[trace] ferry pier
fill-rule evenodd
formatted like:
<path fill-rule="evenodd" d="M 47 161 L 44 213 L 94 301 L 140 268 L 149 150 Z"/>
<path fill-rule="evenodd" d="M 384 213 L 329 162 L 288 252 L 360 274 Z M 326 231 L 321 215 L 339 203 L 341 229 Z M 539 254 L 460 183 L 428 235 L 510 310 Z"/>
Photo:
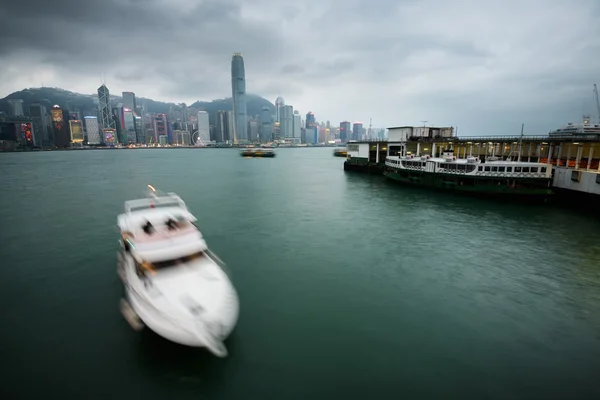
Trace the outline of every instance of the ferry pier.
<path fill-rule="evenodd" d="M 344 164 L 344 170 L 380 174 L 384 172 L 387 157 L 398 156 L 398 149 L 402 149 L 405 155 L 440 157 L 444 151 L 450 150 L 458 158 L 478 157 L 483 163 L 487 160 L 504 160 L 523 161 L 548 164 L 552 166 L 551 189 L 559 200 L 569 202 L 586 199 L 596 200 L 600 194 L 600 133 L 588 134 L 572 134 L 533 136 L 486 136 L 460 137 L 454 136 L 453 128 L 405 127 L 388 128 L 388 140 L 376 140 L 354 141 L 347 144 L 347 158 Z"/>

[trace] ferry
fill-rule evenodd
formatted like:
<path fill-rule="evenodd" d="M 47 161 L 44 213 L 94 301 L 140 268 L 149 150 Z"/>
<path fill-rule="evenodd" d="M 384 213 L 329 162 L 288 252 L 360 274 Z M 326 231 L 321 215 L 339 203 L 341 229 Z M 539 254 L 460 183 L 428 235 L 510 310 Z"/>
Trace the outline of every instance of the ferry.
<path fill-rule="evenodd" d="M 158 193 L 154 187 L 148 185 L 149 190 L 147 198 L 125 201 L 125 212 L 116 218 L 120 232 L 120 249 L 117 254 L 118 274 L 125 286 L 125 297 L 121 302 L 121 310 L 126 320 L 137 330 L 145 325 L 159 335 L 173 342 L 192 347 L 204 347 L 219 357 L 226 357 L 227 350 L 223 342 L 231 333 L 237 322 L 239 311 L 239 303 L 236 291 L 228 276 L 225 265 L 208 247 L 196 223 L 196 219 L 189 211 L 184 201 L 174 193 Z"/>
<path fill-rule="evenodd" d="M 241 156 L 246 157 L 255 157 L 270 158 L 275 157 L 275 151 L 271 148 L 246 148 L 241 151 Z"/>
<path fill-rule="evenodd" d="M 346 158 L 347 156 L 347 149 L 345 148 L 336 148 L 335 150 L 334 148 L 333 155 L 336 157 L 342 157 Z"/>
<path fill-rule="evenodd" d="M 469 157 L 462 159 L 455 157 L 452 150 L 444 150 L 441 157 L 406 155 L 388 155 L 385 162 L 384 176 L 398 182 L 477 195 L 507 198 L 511 200 L 541 200 L 546 201 L 553 193 L 551 189 L 552 165 L 548 164 L 507 160 L 500 160 L 491 156 L 485 162 L 476 157 Z"/>

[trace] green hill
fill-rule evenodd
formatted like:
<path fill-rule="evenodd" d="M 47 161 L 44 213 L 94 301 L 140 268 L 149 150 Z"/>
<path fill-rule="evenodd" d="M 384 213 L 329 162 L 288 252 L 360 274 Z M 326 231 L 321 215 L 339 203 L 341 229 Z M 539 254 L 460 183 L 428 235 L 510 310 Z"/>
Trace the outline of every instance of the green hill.
<path fill-rule="evenodd" d="M 48 110 L 54 105 L 58 105 L 69 110 L 78 110 L 85 114 L 95 115 L 97 108 L 95 101 L 97 94 L 89 95 L 77 93 L 58 88 L 42 87 L 40 88 L 31 88 L 12 93 L 4 98 L 0 100 L 0 110 L 7 114 L 10 112 L 9 99 L 22 99 L 25 114 L 28 115 L 28 108 L 30 104 L 38 102 L 45 105 Z M 226 98 L 209 101 L 198 101 L 188 106 L 209 112 L 212 121 L 215 113 L 219 110 L 232 110 L 232 102 L 231 98 Z M 254 116 L 259 115 L 262 107 L 266 106 L 271 109 L 272 115 L 276 112 L 273 104 L 267 100 L 257 95 L 247 94 L 247 111 L 249 116 Z M 178 107 L 176 104 L 157 101 L 141 97 L 137 97 L 137 102 L 144 105 L 148 113 L 168 113 L 170 106 Z M 117 102 L 121 102 L 121 96 L 113 96 L 111 93 L 111 98 Z"/>

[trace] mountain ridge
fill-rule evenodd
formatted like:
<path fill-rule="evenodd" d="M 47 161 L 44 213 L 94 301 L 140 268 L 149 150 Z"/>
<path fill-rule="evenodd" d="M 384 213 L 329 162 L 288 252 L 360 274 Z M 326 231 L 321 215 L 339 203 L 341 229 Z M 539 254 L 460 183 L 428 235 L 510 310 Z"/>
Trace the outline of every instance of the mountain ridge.
<path fill-rule="evenodd" d="M 36 88 L 27 88 L 10 94 L 0 100 L 0 110 L 9 115 L 10 110 L 9 99 L 22 99 L 24 113 L 28 116 L 28 108 L 31 103 L 39 103 L 45 105 L 48 110 L 56 104 L 71 111 L 79 110 L 84 113 L 91 113 L 93 116 L 98 107 L 93 100 L 97 98 L 97 94 L 83 94 L 59 88 L 49 87 L 40 87 Z M 232 111 L 232 98 L 228 97 L 209 101 L 197 101 L 186 107 L 197 108 L 195 109 L 206 111 L 213 115 L 220 110 Z M 269 107 L 273 115 L 275 111 L 275 106 L 268 100 L 258 95 L 252 94 L 246 94 L 247 104 L 247 112 L 248 116 L 253 116 L 260 115 L 263 106 Z M 152 99 L 136 96 L 136 101 L 140 104 L 144 104 L 146 108 L 146 112 L 155 114 L 162 113 L 168 113 L 171 106 L 179 107 L 179 104 L 168 102 L 157 101 Z M 122 101 L 121 96 L 111 94 L 111 99 Z"/>

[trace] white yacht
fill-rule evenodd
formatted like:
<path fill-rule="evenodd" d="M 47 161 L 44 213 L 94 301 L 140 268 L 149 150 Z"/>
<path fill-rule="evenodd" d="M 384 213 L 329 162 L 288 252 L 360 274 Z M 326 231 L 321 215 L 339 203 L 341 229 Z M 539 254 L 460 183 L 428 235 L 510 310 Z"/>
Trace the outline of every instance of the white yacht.
<path fill-rule="evenodd" d="M 183 200 L 174 193 L 159 194 L 154 187 L 148 184 L 149 192 L 147 198 L 125 201 L 125 213 L 118 215 L 118 225 L 121 234 L 120 247 L 118 254 L 118 272 L 125 286 L 126 298 L 121 301 L 122 313 L 135 329 L 142 328 L 144 324 L 159 335 L 169 340 L 183 345 L 208 348 L 212 353 L 220 357 L 227 356 L 227 350 L 223 343 L 235 327 L 239 312 L 238 296 L 225 270 L 225 265 L 209 248 L 195 223 L 196 219 L 188 210 Z"/>

